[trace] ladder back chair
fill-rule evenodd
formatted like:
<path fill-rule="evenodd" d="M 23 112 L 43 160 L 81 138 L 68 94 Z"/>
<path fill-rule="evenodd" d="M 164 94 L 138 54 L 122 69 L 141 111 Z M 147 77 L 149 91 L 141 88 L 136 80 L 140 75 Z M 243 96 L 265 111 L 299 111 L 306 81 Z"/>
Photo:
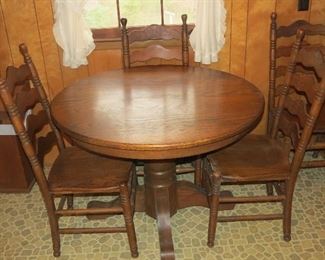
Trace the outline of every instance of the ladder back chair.
<path fill-rule="evenodd" d="M 287 26 L 277 26 L 277 17 L 276 13 L 271 13 L 270 44 L 270 56 L 269 79 L 269 95 L 268 118 L 268 132 L 270 133 L 272 126 L 276 101 L 283 86 L 284 78 L 286 72 L 286 68 L 290 54 L 290 47 L 287 42 L 293 43 L 294 39 L 290 39 L 296 34 L 297 29 L 301 28 L 309 38 L 305 37 L 305 40 L 302 46 L 311 46 L 310 41 L 316 42 L 312 38 L 318 37 L 315 46 L 322 46 L 320 39 L 325 39 L 325 25 L 321 24 L 311 24 L 303 20 L 299 20 Z M 311 141 L 311 143 L 307 149 L 315 151 L 321 150 L 325 150 L 325 106 L 321 112 L 315 127 Z M 304 84 L 312 86 L 314 81 L 318 77 L 312 69 L 305 68 L 298 64 L 296 69 L 297 78 L 299 74 L 299 81 L 295 80 L 294 79 L 293 84 Z M 303 163 L 302 167 L 306 168 L 313 167 L 320 167 L 325 166 L 325 160 L 318 159 L 320 160 L 306 161 Z M 314 152 L 313 156 L 316 157 L 318 153 Z M 281 43 L 281 41 L 285 41 L 286 43 Z"/>
<path fill-rule="evenodd" d="M 21 44 L 19 48 L 24 58 L 24 64 L 17 68 L 11 66 L 7 68 L 6 79 L 0 81 L 0 94 L 19 139 L 32 167 L 35 178 L 39 186 L 42 197 L 44 201 L 48 216 L 53 244 L 53 255 L 56 257 L 60 256 L 60 234 L 101 233 L 127 232 L 132 257 L 138 256 L 136 237 L 133 220 L 136 181 L 135 168 L 132 162 L 104 157 L 90 153 L 73 146 L 66 148 L 59 132 L 52 121 L 49 102 L 34 65 L 25 45 Z M 101 215 L 103 214 L 123 214 L 125 226 L 119 227 L 71 228 L 60 228 L 59 219 L 64 216 L 76 216 Z M 89 196 L 94 194 L 103 195 L 119 195 L 119 203 L 109 208 L 74 208 L 73 201 L 73 196 Z M 39 144 L 46 143 L 46 137 L 51 137 L 56 143 L 59 148 L 59 154 L 52 167 L 47 178 L 44 172 L 41 161 L 38 157 L 39 151 Z M 40 141 L 35 139 L 33 133 L 42 129 L 45 123 L 49 123 L 52 132 Z M 27 109 L 35 108 L 39 106 L 38 114 L 33 114 L 27 117 L 24 122 L 24 114 Z M 57 208 L 55 202 L 56 196 L 60 199 Z M 28 81 L 32 81 L 33 88 Z"/>
<path fill-rule="evenodd" d="M 155 58 L 166 60 L 165 65 L 169 63 L 175 66 L 175 63 L 171 60 L 176 60 L 181 63 L 177 65 L 188 66 L 189 64 L 189 50 L 187 16 L 188 15 L 184 14 L 181 16 L 182 22 L 181 30 L 173 26 L 163 25 L 150 25 L 142 29 L 136 29 L 132 30 L 127 28 L 127 18 L 121 18 L 122 51 L 123 65 L 124 69 L 128 69 L 134 66 L 142 66 L 147 64 L 145 62 Z M 199 185 L 201 181 L 201 161 L 198 157 L 189 159 L 185 158 L 178 161 L 176 173 L 181 174 L 191 173 L 194 172 L 194 182 Z M 180 41 L 180 46 L 176 46 L 176 48 L 167 48 L 162 45 L 162 42 L 169 42 L 175 40 Z M 133 48 L 133 45 L 140 44 L 149 44 L 144 48 Z M 142 176 L 144 175 L 143 171 L 139 170 L 137 175 Z M 137 165 L 143 165 L 140 161 Z"/>
<path fill-rule="evenodd" d="M 298 173 L 315 124 L 324 103 L 325 93 L 325 81 L 317 82 L 312 87 L 302 84 L 298 87 L 291 85 L 295 72 L 296 63 L 301 63 L 307 67 L 313 67 L 319 76 L 325 76 L 325 63 L 320 63 L 314 58 L 320 56 L 320 48 L 303 48 L 298 52 L 303 36 L 303 31 L 299 30 L 297 34 L 297 38 L 293 47 L 290 59 L 290 63 L 287 69 L 285 84 L 281 92 L 275 112 L 273 127 L 270 135 L 248 135 L 238 142 L 220 151 L 208 155 L 204 162 L 203 174 L 208 192 L 208 198 L 210 206 L 210 214 L 208 236 L 208 246 L 212 247 L 214 244 L 217 221 L 222 222 L 231 221 L 266 220 L 283 219 L 283 232 L 285 241 L 291 241 L 291 215 L 293 194 Z M 219 203 L 262 203 L 265 202 L 282 202 L 283 212 L 275 214 L 266 214 L 223 216 L 218 216 L 218 209 Z M 271 195 L 253 196 L 219 197 L 221 184 L 227 184 L 242 185 L 254 183 L 264 184 L 268 182 L 274 183 L 276 194 Z M 289 159 L 292 146 L 294 153 L 293 158 Z M 312 101 L 310 106 L 306 97 Z"/>
<path fill-rule="evenodd" d="M 122 49 L 123 63 L 124 68 L 129 68 L 138 64 L 145 64 L 144 62 L 148 61 L 154 58 L 165 60 L 176 60 L 180 62 L 182 66 L 189 66 L 189 48 L 188 37 L 187 14 L 181 15 L 182 21 L 181 31 L 173 26 L 163 25 L 157 25 L 155 24 L 147 26 L 144 29 L 132 30 L 127 29 L 127 18 L 121 18 Z M 166 48 L 165 44 L 173 40 L 180 41 L 181 47 L 177 46 L 176 48 Z M 144 49 L 143 47 L 144 43 L 148 45 Z"/>

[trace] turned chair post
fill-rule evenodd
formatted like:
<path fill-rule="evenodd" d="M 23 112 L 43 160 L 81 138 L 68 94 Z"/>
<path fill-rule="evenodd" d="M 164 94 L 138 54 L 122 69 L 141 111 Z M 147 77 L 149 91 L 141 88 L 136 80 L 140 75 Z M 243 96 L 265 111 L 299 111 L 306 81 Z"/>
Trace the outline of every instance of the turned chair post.
<path fill-rule="evenodd" d="M 133 220 L 134 202 L 131 206 L 130 198 L 135 199 L 135 188 L 136 182 L 130 180 L 135 179 L 134 165 L 132 161 L 109 158 L 85 151 L 75 146 L 64 147 L 63 139 L 53 122 L 48 99 L 33 62 L 25 45 L 21 44 L 19 48 L 25 63 L 18 68 L 11 66 L 7 67 L 6 79 L 0 81 L 0 95 L 24 151 L 32 167 L 34 175 L 40 189 L 47 213 L 50 226 L 54 257 L 60 256 L 60 234 L 101 233 L 126 232 L 128 236 L 131 254 L 134 258 L 138 256 L 136 237 Z M 125 227 L 59 228 L 59 218 L 65 216 L 74 216 L 112 214 L 122 214 L 125 220 Z M 91 196 L 95 194 L 104 195 L 119 195 L 121 203 L 105 208 L 73 208 L 73 196 Z M 59 148 L 59 153 L 47 175 L 45 175 L 39 153 L 50 150 L 41 146 L 52 143 L 54 137 Z M 44 137 L 37 138 L 36 134 L 44 128 L 48 123 L 51 131 Z M 55 198 L 61 199 L 56 209 Z M 29 114 L 25 113 L 31 109 L 35 109 Z M 63 208 L 66 202 L 68 208 Z M 32 80 L 33 87 L 29 84 Z"/>

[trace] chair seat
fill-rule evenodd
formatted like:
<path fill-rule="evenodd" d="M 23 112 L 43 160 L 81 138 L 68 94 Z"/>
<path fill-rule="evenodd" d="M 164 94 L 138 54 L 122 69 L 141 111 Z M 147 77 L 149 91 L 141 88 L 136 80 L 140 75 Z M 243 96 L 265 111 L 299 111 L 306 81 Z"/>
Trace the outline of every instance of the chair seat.
<path fill-rule="evenodd" d="M 268 136 L 256 135 L 248 135 L 240 141 L 222 150 L 209 155 L 209 159 L 213 159 L 216 161 L 217 167 L 221 172 L 223 182 L 239 182 L 245 180 L 245 182 L 281 180 L 287 179 L 290 170 L 289 161 L 288 159 L 290 151 L 285 144 L 270 138 Z"/>
<path fill-rule="evenodd" d="M 62 151 L 55 161 L 50 171 L 48 179 L 50 192 L 54 194 L 98 193 L 113 192 L 119 192 L 119 185 L 123 183 L 127 183 L 132 169 L 132 162 L 126 160 L 109 158 L 98 155 L 82 150 L 77 147 L 70 147 Z"/>

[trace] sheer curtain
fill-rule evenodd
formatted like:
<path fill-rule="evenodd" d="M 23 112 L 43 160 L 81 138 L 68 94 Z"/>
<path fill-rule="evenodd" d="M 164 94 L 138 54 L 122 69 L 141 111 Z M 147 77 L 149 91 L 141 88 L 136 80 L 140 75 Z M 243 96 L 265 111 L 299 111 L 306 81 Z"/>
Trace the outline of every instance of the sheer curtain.
<path fill-rule="evenodd" d="M 226 29 L 226 10 L 224 6 L 224 0 L 198 0 L 197 7 L 197 14 L 196 18 L 195 27 L 190 37 L 190 42 L 193 49 L 195 53 L 194 59 L 196 62 L 200 62 L 204 64 L 209 64 L 218 61 L 218 53 L 222 48 L 225 42 L 225 38 L 224 36 Z"/>
<path fill-rule="evenodd" d="M 53 31 L 56 42 L 63 50 L 63 65 L 68 67 L 75 68 L 80 67 L 78 66 L 88 64 L 87 57 L 93 50 L 95 46 L 91 30 L 87 24 L 84 17 L 84 8 L 87 0 L 54 0 L 54 14 L 55 22 L 53 27 Z"/>

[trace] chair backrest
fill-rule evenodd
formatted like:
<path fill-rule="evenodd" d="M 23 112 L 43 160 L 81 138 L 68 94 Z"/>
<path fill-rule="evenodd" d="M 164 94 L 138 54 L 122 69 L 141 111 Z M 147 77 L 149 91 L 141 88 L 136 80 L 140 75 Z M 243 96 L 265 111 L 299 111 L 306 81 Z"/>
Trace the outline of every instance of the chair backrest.
<path fill-rule="evenodd" d="M 287 70 L 285 84 L 281 91 L 275 111 L 274 123 L 271 133 L 272 138 L 277 138 L 279 130 L 284 137 L 290 138 L 294 154 L 291 166 L 291 173 L 297 175 L 304 157 L 305 151 L 309 143 L 317 119 L 324 103 L 325 95 L 325 59 L 324 57 L 325 51 L 324 47 L 320 47 L 310 46 L 299 49 L 299 44 L 301 43 L 302 31 L 298 31 L 297 39 L 294 45 L 290 59 L 291 60 Z M 299 81 L 299 73 L 294 71 L 297 65 L 302 66 L 308 69 L 315 71 L 314 80 L 309 82 L 312 85 L 304 84 L 293 84 Z"/>
<path fill-rule="evenodd" d="M 127 28 L 127 19 L 122 17 L 121 22 L 122 46 L 123 64 L 124 68 L 130 68 L 132 64 L 139 62 L 142 63 L 151 59 L 156 58 L 167 60 L 172 60 L 174 59 L 180 61 L 182 66 L 188 66 L 189 62 L 188 35 L 187 16 L 184 13 L 181 17 L 182 21 L 181 31 L 179 27 L 164 25 L 150 25 L 142 29 L 129 31 Z M 172 41 L 173 40 L 181 41 L 181 47 L 177 46 L 176 48 L 167 48 L 161 44 Z M 147 47 L 139 46 L 142 48 L 135 48 L 135 46 L 142 42 Z"/>
<path fill-rule="evenodd" d="M 57 144 L 60 150 L 64 149 L 63 140 L 58 130 L 54 126 L 50 113 L 49 103 L 42 85 L 40 81 L 34 65 L 28 53 L 27 47 L 23 44 L 18 47 L 24 58 L 25 63 L 18 68 L 11 66 L 8 67 L 6 73 L 6 79 L 0 81 L 0 96 L 7 111 L 10 119 L 19 138 L 24 151 L 30 162 L 36 179 L 39 185 L 43 195 L 48 196 L 47 181 L 42 168 L 42 161 L 46 152 L 52 148 L 53 142 Z M 37 138 L 35 134 L 43 129 L 49 123 L 52 130 L 46 136 Z M 31 111 L 32 108 L 34 113 L 25 113 Z M 32 81 L 33 88 L 30 81 Z"/>
<path fill-rule="evenodd" d="M 278 40 L 282 38 L 282 39 L 289 38 L 295 35 L 298 29 L 304 30 L 306 36 L 312 36 L 325 36 L 325 25 L 321 24 L 311 24 L 303 20 L 299 20 L 287 26 L 277 26 L 277 16 L 274 12 L 271 14 L 270 37 L 270 54 L 269 77 L 269 83 L 268 116 L 268 130 L 270 134 L 270 132 L 273 119 L 273 115 L 272 112 L 275 108 L 276 98 L 281 90 L 282 82 L 278 79 L 286 75 L 286 68 L 287 62 L 281 62 L 286 65 L 277 64 L 277 60 L 290 56 L 291 50 L 292 40 L 289 45 L 283 46 L 279 46 Z M 306 41 L 303 46 L 309 45 Z M 300 72 L 304 69 L 299 68 Z"/>

